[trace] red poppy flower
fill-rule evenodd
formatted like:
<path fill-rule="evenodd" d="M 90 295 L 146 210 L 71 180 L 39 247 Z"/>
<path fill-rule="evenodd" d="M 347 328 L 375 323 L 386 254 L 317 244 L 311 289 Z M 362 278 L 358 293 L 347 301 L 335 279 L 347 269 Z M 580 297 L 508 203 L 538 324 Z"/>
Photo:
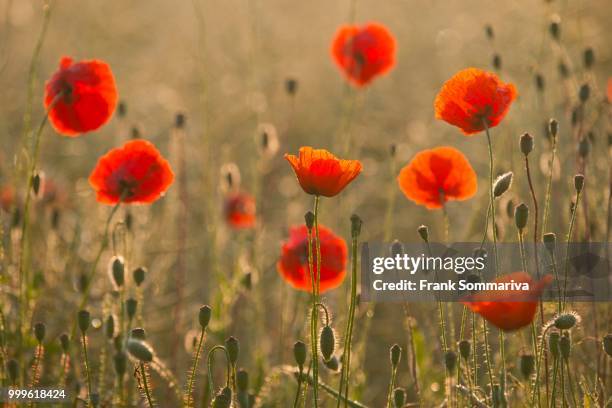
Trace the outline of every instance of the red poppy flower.
<path fill-rule="evenodd" d="M 282 277 L 294 288 L 305 291 L 312 292 L 312 287 L 308 259 L 308 232 L 306 226 L 291 227 L 289 237 L 282 247 L 281 257 L 277 264 L 277 268 Z M 345 270 L 347 259 L 347 247 L 345 241 L 336 235 L 329 229 L 319 224 L 319 230 L 321 257 L 320 288 L 321 293 L 339 286 L 345 277 Z M 313 233 L 312 245 L 313 249 L 313 274 L 316 274 L 316 268 L 317 260 Z"/>
<path fill-rule="evenodd" d="M 99 60 L 87 60 L 74 63 L 70 57 L 62 57 L 59 69 L 46 84 L 44 102 L 50 122 L 57 132 L 64 135 L 73 137 L 86 132 L 96 130 L 109 120 L 115 109 L 118 97 L 114 77 L 108 64 Z"/>
<path fill-rule="evenodd" d="M 233 229 L 246 229 L 255 227 L 256 215 L 256 203 L 254 198 L 250 194 L 239 192 L 235 192 L 229 194 L 226 198 L 224 208 L 224 212 L 226 221 Z"/>
<path fill-rule="evenodd" d="M 4 185 L 0 190 L 0 206 L 3 210 L 8 212 L 13 206 L 15 202 L 16 198 L 15 189 L 10 185 Z"/>
<path fill-rule="evenodd" d="M 607 86 L 607 97 L 608 103 L 612 103 L 612 77 L 608 79 Z"/>
<path fill-rule="evenodd" d="M 361 163 L 356 160 L 345 160 L 339 159 L 325 149 L 313 149 L 310 147 L 301 147 L 299 151 L 299 157 L 293 155 L 285 154 L 285 158 L 289 161 L 295 173 L 302 188 L 306 193 L 316 195 L 328 197 L 332 197 L 338 194 L 354 179 L 358 176 L 362 169 Z"/>
<path fill-rule="evenodd" d="M 517 93 L 513 84 L 503 82 L 493 73 L 474 68 L 467 68 L 457 73 L 444 84 L 434 103 L 436 117 L 458 127 L 467 135 L 477 133 L 485 129 L 485 123 L 490 128 L 497 126 L 507 113 L 511 104 L 516 97 Z"/>
<path fill-rule="evenodd" d="M 400 188 L 406 197 L 418 204 L 423 205 L 429 209 L 441 208 L 447 200 L 465 200 L 473 196 L 477 190 L 477 176 L 467 159 L 461 152 L 451 147 L 445 146 L 419 152 L 414 157 L 401 171 L 397 179 Z"/>
<path fill-rule="evenodd" d="M 106 204 L 115 204 L 120 201 L 124 203 L 152 203 L 165 193 L 174 180 L 174 175 L 169 164 L 161 155 L 152 143 L 141 139 L 126 142 L 123 147 L 113 149 L 100 158 L 89 178 L 90 184 L 97 193 L 97 201 Z"/>
<path fill-rule="evenodd" d="M 333 59 L 351 82 L 358 86 L 367 85 L 372 79 L 389 71 L 395 63 L 395 39 L 386 27 L 377 23 L 369 23 L 362 27 L 347 25 L 340 27 L 334 38 L 331 51 Z"/>
<path fill-rule="evenodd" d="M 498 328 L 505 331 L 511 331 L 520 329 L 530 324 L 533 320 L 537 310 L 538 299 L 545 288 L 553 279 L 551 275 L 545 275 L 539 282 L 535 282 L 526 272 L 515 272 L 510 274 L 499 277 L 492 282 L 499 283 L 527 283 L 529 286 L 529 290 L 482 291 L 470 296 L 464 303 L 474 312 L 479 314 L 492 324 Z"/>

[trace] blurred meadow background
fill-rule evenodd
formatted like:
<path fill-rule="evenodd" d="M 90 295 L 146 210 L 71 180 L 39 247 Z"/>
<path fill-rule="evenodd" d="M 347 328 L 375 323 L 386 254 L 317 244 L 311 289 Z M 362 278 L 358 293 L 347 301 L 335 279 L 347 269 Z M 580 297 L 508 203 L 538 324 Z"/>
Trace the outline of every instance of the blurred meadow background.
<path fill-rule="evenodd" d="M 149 381 L 159 407 L 179 407 L 200 332 L 198 309 L 205 303 L 213 309 L 194 387 L 195 406 L 208 406 L 206 357 L 209 350 L 233 335 L 241 344 L 237 366 L 248 371 L 255 406 L 291 407 L 295 394 L 293 345 L 298 339 L 308 344 L 309 296 L 292 288 L 280 277 L 276 266 L 289 226 L 303 225 L 305 212 L 312 209 L 312 198 L 302 191 L 283 155 L 307 146 L 329 149 L 340 157 L 361 160 L 364 172 L 338 198 L 322 200 L 320 221 L 351 244 L 351 213 L 364 220 L 360 241 L 420 242 L 417 226 L 427 224 L 432 241 L 445 239 L 442 213 L 417 206 L 398 190 L 396 174 L 418 151 L 442 145 L 453 146 L 465 154 L 478 174 L 478 192 L 470 201 L 448 203 L 450 241 L 480 241 L 488 206 L 488 159 L 485 135 L 464 136 L 458 129 L 434 118 L 433 102 L 442 84 L 457 71 L 472 66 L 491 71 L 517 87 L 518 96 L 504 122 L 492 130 L 496 174 L 514 171 L 513 187 L 496 204 L 499 239 L 512 243 L 519 238 L 511 215 L 518 202 L 532 203 L 518 137 L 527 131 L 535 138 L 529 164 L 539 200 L 544 200 L 552 142 L 546 129 L 552 117 L 560 123 L 548 227 L 563 243 L 575 197 L 573 176 L 584 172 L 586 217 L 578 215 L 573 240 L 608 241 L 610 218 L 610 98 L 612 11 L 609 1 L 488 1 L 360 0 L 291 2 L 278 0 L 111 1 L 69 0 L 48 1 L 0 0 L 0 188 L 2 192 L 2 382 L 9 385 L 8 359 L 19 361 L 19 383 L 28 385 L 38 348 L 31 329 L 37 321 L 47 326 L 38 384 L 58 387 L 65 357 L 57 337 L 73 330 L 84 275 L 94 261 L 111 207 L 97 203 L 87 178 L 101 155 L 136 136 L 153 142 L 173 167 L 177 179 L 163 198 L 149 206 L 122 206 L 113 220 L 110 247 L 103 252 L 87 306 L 92 320 L 89 331 L 90 365 L 103 406 L 147 406 L 138 393 L 131 362 L 125 380 L 127 396 L 118 403 L 114 390 L 113 345 L 105 333 L 105 323 L 121 302 L 107 271 L 113 255 L 125 257 L 126 283 L 121 296 L 139 301 L 132 327 L 142 327 L 161 367 L 152 368 Z M 356 308 L 350 398 L 373 408 L 387 404 L 390 373 L 389 347 L 397 342 L 403 350 L 395 385 L 406 389 L 408 403 L 429 407 L 474 402 L 446 400 L 444 354 L 440 347 L 435 304 L 361 304 Z M 25 127 L 36 127 L 45 114 L 42 101 L 45 81 L 56 71 L 61 56 L 107 61 L 115 75 L 120 105 L 108 125 L 78 138 L 64 138 L 48 126 L 43 133 L 38 170 L 44 173 L 42 189 L 30 209 L 31 229 L 28 256 L 31 273 L 27 316 L 19 316 L 16 282 L 28 160 Z M 330 45 L 339 26 L 349 23 L 382 22 L 396 38 L 395 67 L 362 89 L 351 86 L 331 59 Z M 612 385 L 610 359 L 601 350 L 601 339 L 611 328 L 610 304 L 576 306 L 584 322 L 574 330 L 574 386 L 583 406 L 604 406 Z M 236 187 L 255 196 L 256 228 L 235 231 L 224 219 L 224 199 Z M 519 356 L 529 332 L 507 336 L 506 358 L 512 391 L 509 406 L 531 406 L 528 388 L 519 378 Z M 349 301 L 349 276 L 341 286 L 322 295 L 329 308 L 338 343 L 342 343 Z M 78 387 L 84 407 L 88 400 L 78 338 L 72 339 L 66 385 Z M 219 353 L 212 371 L 217 389 L 224 382 L 224 359 Z M 590 93 L 581 118 L 575 118 L 580 88 L 587 83 Z M 321 379 L 337 390 L 338 371 L 322 368 Z M 462 305 L 451 305 L 449 325 L 458 332 Z M 141 266 L 147 270 L 143 284 L 135 284 L 131 272 Z M 321 391 L 321 406 L 335 406 L 336 399 Z M 551 34 L 551 22 L 561 27 L 558 41 Z M 347 133 L 352 138 L 348 153 L 341 147 Z M 595 61 L 585 64 L 585 50 L 591 49 Z M 25 333 L 24 346 L 17 347 L 20 328 Z M 545 320 L 555 315 L 552 305 Z"/>

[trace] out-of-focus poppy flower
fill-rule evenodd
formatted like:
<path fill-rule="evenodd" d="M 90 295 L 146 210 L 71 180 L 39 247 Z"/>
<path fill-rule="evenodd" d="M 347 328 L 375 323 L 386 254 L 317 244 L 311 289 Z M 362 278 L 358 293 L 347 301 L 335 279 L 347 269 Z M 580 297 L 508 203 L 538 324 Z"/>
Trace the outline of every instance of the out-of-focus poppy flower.
<path fill-rule="evenodd" d="M 4 185 L 0 190 L 0 206 L 3 210 L 8 212 L 13 206 L 15 202 L 16 198 L 15 189 L 10 185 Z"/>
<path fill-rule="evenodd" d="M 479 314 L 492 324 L 498 328 L 505 331 L 511 331 L 520 329 L 530 324 L 533 320 L 537 310 L 538 300 L 545 287 L 554 279 L 551 275 L 546 275 L 538 282 L 534 281 L 527 273 L 521 271 L 502 276 L 494 280 L 495 283 L 527 283 L 529 286 L 529 290 L 502 290 L 504 291 L 493 290 L 481 291 L 469 296 L 463 303 L 469 307 L 472 311 Z"/>
<path fill-rule="evenodd" d="M 608 79 L 607 88 L 607 97 L 608 103 L 612 103 L 612 77 Z"/>
<path fill-rule="evenodd" d="M 127 142 L 122 147 L 113 149 L 100 158 L 89 178 L 90 184 L 97 193 L 96 201 L 107 204 L 115 204 L 120 201 L 124 203 L 152 203 L 165 193 L 174 180 L 174 175 L 169 164 L 161 155 L 154 145 L 146 140 L 139 139 Z"/>
<path fill-rule="evenodd" d="M 507 113 L 511 104 L 516 97 L 517 93 L 513 83 L 504 83 L 493 73 L 474 68 L 468 68 L 458 72 L 444 84 L 434 103 L 436 117 L 458 127 L 467 135 L 475 134 L 485 129 L 485 125 L 490 128 L 497 126 Z"/>
<path fill-rule="evenodd" d="M 303 190 L 309 194 L 328 197 L 332 197 L 338 194 L 354 179 L 358 176 L 362 169 L 361 161 L 355 160 L 344 160 L 336 158 L 333 154 L 323 149 L 314 149 L 310 147 L 301 147 L 299 151 L 299 156 L 285 154 L 285 159 L 287 159 L 291 165 Z"/>
<path fill-rule="evenodd" d="M 377 23 L 369 23 L 362 27 L 351 25 L 342 26 L 337 32 L 332 43 L 331 53 L 335 62 L 351 82 L 358 86 L 364 86 L 377 76 L 385 73 L 391 69 L 395 62 L 395 39 L 386 27 Z"/>
<path fill-rule="evenodd" d="M 77 62 L 68 57 L 63 57 L 60 62 L 59 70 L 47 81 L 45 89 L 44 103 L 50 122 L 57 132 L 66 136 L 74 137 L 86 132 L 96 130 L 109 120 L 115 109 L 118 97 L 114 77 L 108 64 L 99 60 L 88 60 Z"/>
<path fill-rule="evenodd" d="M 294 288 L 305 291 L 312 292 L 312 285 L 308 260 L 308 231 L 306 226 L 291 227 L 289 237 L 282 247 L 281 257 L 277 264 L 277 268 L 282 277 Z M 329 229 L 319 224 L 319 232 L 321 256 L 320 287 L 321 293 L 339 286 L 345 277 L 345 270 L 347 259 L 347 247 L 345 241 L 336 235 Z M 313 274 L 316 274 L 316 267 L 317 263 L 314 236 L 313 232 L 312 248 L 313 252 Z"/>
<path fill-rule="evenodd" d="M 477 176 L 467 159 L 461 152 L 451 147 L 445 146 L 419 152 L 414 157 L 401 171 L 397 179 L 400 188 L 406 197 L 418 204 L 423 205 L 429 209 L 441 208 L 447 200 L 465 200 L 473 196 L 477 190 Z"/>
<path fill-rule="evenodd" d="M 256 203 L 254 198 L 249 194 L 242 192 L 234 192 L 227 195 L 224 206 L 224 212 L 226 221 L 233 229 L 246 229 L 255 227 L 256 215 Z"/>

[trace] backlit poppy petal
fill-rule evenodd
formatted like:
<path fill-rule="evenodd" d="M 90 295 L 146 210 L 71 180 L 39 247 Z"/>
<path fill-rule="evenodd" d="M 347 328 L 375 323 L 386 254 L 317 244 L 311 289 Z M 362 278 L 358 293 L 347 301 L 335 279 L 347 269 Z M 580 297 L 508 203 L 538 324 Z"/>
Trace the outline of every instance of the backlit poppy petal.
<path fill-rule="evenodd" d="M 377 23 L 368 23 L 362 27 L 345 25 L 339 28 L 332 43 L 331 52 L 334 60 L 350 82 L 357 86 L 365 86 L 376 77 L 389 71 L 395 63 L 395 39 L 386 27 Z"/>
<path fill-rule="evenodd" d="M 313 292 L 308 260 L 308 231 L 306 226 L 291 227 L 289 237 L 282 246 L 281 257 L 277 264 L 277 269 L 281 276 L 293 287 L 302 291 Z M 337 287 L 343 282 L 346 273 L 345 269 L 347 260 L 347 247 L 345 241 L 336 235 L 329 229 L 319 224 L 319 231 L 321 254 L 320 292 L 324 292 Z M 316 272 L 316 253 L 313 253 L 314 274 Z M 314 252 L 314 238 L 312 243 Z"/>
<path fill-rule="evenodd" d="M 339 159 L 325 149 L 313 149 L 310 147 L 301 147 L 299 151 L 299 156 L 285 154 L 285 158 L 291 165 L 297 177 L 299 184 L 306 193 L 320 196 L 331 197 L 338 194 L 354 179 L 358 176 L 362 169 L 361 163 L 356 160 L 345 160 Z"/>
<path fill-rule="evenodd" d="M 97 201 L 105 204 L 128 203 L 152 203 L 162 196 L 175 179 L 169 164 L 161 155 L 152 143 L 141 139 L 128 141 L 123 147 L 113 149 L 100 158 L 89 178 L 90 184 L 97 193 Z"/>
<path fill-rule="evenodd" d="M 255 227 L 256 215 L 256 206 L 255 199 L 249 194 L 241 192 L 235 192 L 229 194 L 226 198 L 224 208 L 225 219 L 229 226 L 235 229 L 246 229 Z"/>
<path fill-rule="evenodd" d="M 60 62 L 60 67 L 46 83 L 44 101 L 44 105 L 47 110 L 50 122 L 56 131 L 63 135 L 73 137 L 83 133 L 98 129 L 110 119 L 116 107 L 118 97 L 114 77 L 108 64 L 99 60 L 89 60 L 74 62 L 71 58 L 63 57 Z"/>
<path fill-rule="evenodd" d="M 471 198 L 477 192 L 477 176 L 467 159 L 461 152 L 451 147 L 445 146 L 419 152 L 414 157 L 401 171 L 397 179 L 400 188 L 406 197 L 418 204 L 430 209 L 441 208 L 444 203 L 449 200 L 465 200 Z"/>
<path fill-rule="evenodd" d="M 436 117 L 458 127 L 467 135 L 477 133 L 485 129 L 485 124 L 490 128 L 497 126 L 506 115 L 517 94 L 515 87 L 512 83 L 505 84 L 493 73 L 474 68 L 467 68 L 457 73 L 444 84 L 434 103 Z"/>

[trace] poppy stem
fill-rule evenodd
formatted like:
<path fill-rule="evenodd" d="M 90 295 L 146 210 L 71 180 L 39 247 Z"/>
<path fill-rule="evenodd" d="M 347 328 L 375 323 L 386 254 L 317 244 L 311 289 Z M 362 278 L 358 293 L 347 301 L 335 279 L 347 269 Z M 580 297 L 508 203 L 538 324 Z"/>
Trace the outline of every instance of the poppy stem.
<path fill-rule="evenodd" d="M 569 250 L 576 218 L 576 214 L 578 210 L 581 197 L 581 190 L 579 190 L 576 195 L 576 199 L 575 203 L 573 207 L 566 240 L 566 250 L 564 266 L 564 278 L 563 299 L 562 304 L 564 311 L 566 306 L 567 288 L 568 277 L 569 261 Z"/>
<path fill-rule="evenodd" d="M 494 189 L 494 173 L 493 150 L 491 138 L 489 129 L 488 125 L 484 119 L 483 122 L 487 138 L 489 158 L 489 181 L 490 209 L 490 214 L 492 223 L 493 237 L 494 260 L 495 264 L 495 275 L 497 278 L 498 272 L 498 265 L 497 242 L 497 234 L 495 208 L 495 201 L 493 189 Z"/>
<path fill-rule="evenodd" d="M 231 364 L 229 354 L 227 350 L 224 346 L 220 345 L 216 345 L 210 349 L 207 355 L 208 382 L 208 389 L 209 395 L 214 396 L 213 372 L 214 352 L 218 350 L 223 350 L 226 358 L 227 364 L 226 386 L 230 386 L 231 368 Z"/>
<path fill-rule="evenodd" d="M 87 348 L 87 335 L 83 332 L 81 336 L 83 350 L 83 354 L 85 370 L 88 389 L 88 402 L 87 407 L 92 405 L 91 401 L 92 389 L 91 377 L 88 357 Z"/>
<path fill-rule="evenodd" d="M 316 251 L 316 271 L 314 267 L 312 241 L 312 231 L 308 228 L 308 254 L 309 268 L 312 285 L 312 291 L 311 330 L 311 339 L 313 374 L 313 384 L 314 404 L 315 408 L 318 408 L 318 349 L 317 345 L 318 325 L 319 284 L 321 263 L 320 254 L 318 215 L 319 209 L 320 197 L 316 195 L 314 201 L 314 209 L 313 213 L 314 217 L 315 241 Z"/>
<path fill-rule="evenodd" d="M 190 407 L 194 406 L 194 400 L 192 394 L 193 385 L 195 381 L 197 367 L 199 358 L 201 353 L 205 335 L 205 328 L 202 328 L 198 342 L 196 351 L 190 376 L 189 377 L 188 385 L 186 393 L 184 397 L 184 402 L 186 407 Z"/>
<path fill-rule="evenodd" d="M 551 155 L 551 159 L 549 163 L 549 167 L 548 176 L 544 206 L 543 220 L 542 225 L 542 237 L 545 232 L 547 228 L 547 224 L 548 220 L 550 203 L 552 190 L 553 173 L 555 157 L 556 157 L 556 137 L 553 137 Z"/>
<path fill-rule="evenodd" d="M 140 371 L 142 376 L 143 386 L 148 405 L 151 408 L 154 406 L 153 404 L 151 395 L 150 390 L 148 384 L 146 370 L 145 364 L 142 362 L 140 362 Z"/>

